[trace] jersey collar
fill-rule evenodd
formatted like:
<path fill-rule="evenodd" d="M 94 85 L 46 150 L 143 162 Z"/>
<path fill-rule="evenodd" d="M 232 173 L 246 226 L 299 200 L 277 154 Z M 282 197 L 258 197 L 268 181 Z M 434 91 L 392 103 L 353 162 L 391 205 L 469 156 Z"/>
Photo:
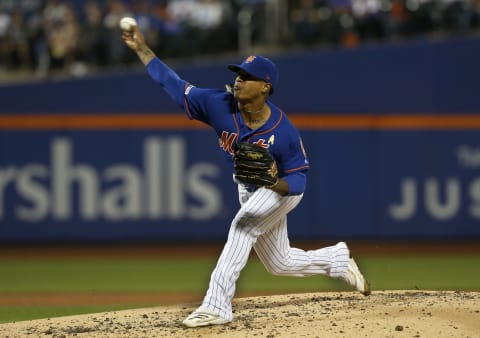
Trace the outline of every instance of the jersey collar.
<path fill-rule="evenodd" d="M 278 127 L 280 123 L 284 117 L 284 113 L 279 108 L 274 105 L 269 101 L 265 102 L 269 107 L 271 111 L 271 114 L 266 123 L 257 129 L 252 130 L 245 134 L 239 135 L 241 140 L 249 139 L 254 136 L 260 135 L 267 134 L 271 132 Z M 239 128 L 241 120 L 240 117 L 240 113 L 236 104 L 235 106 L 234 117 L 235 123 L 237 126 L 238 131 L 240 134 L 240 129 L 244 128 Z"/>

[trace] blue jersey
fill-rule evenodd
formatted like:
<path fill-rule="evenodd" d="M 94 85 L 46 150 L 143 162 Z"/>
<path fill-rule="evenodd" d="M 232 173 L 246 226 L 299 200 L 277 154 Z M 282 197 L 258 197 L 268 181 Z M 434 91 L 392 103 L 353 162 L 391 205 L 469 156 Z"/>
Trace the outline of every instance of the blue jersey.
<path fill-rule="evenodd" d="M 204 122 L 215 130 L 219 139 L 219 147 L 224 153 L 227 160 L 233 165 L 233 147 L 236 142 L 244 142 L 255 143 L 269 149 L 276 161 L 279 172 L 279 177 L 284 178 L 295 173 L 305 173 L 309 168 L 309 163 L 298 131 L 289 120 L 285 113 L 269 101 L 266 102 L 271 110 L 271 115 L 265 124 L 259 128 L 252 130 L 244 122 L 233 94 L 225 90 L 198 88 L 182 79 L 159 59 L 155 58 L 147 66 L 147 70 L 151 77 L 159 83 L 174 101 L 178 103 L 190 118 Z"/>
<path fill-rule="evenodd" d="M 309 165 L 304 151 L 299 133 L 289 120 L 284 112 L 269 101 L 267 103 L 271 111 L 271 115 L 265 124 L 259 128 L 252 130 L 244 123 L 233 95 L 226 91 L 197 88 L 190 85 L 185 92 L 185 110 L 189 118 L 202 121 L 211 126 L 216 132 L 219 138 L 219 147 L 223 150 L 228 161 L 232 163 L 233 146 L 235 142 L 244 142 L 255 143 L 268 149 L 276 160 L 280 177 L 296 171 L 306 171 Z"/>

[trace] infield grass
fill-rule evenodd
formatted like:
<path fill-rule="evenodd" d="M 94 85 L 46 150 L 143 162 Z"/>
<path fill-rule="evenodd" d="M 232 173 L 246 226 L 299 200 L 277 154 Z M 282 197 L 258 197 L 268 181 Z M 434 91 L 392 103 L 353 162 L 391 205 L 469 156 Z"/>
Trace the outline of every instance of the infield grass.
<path fill-rule="evenodd" d="M 202 258 L 192 259 L 174 259 L 170 258 L 121 260 L 117 259 L 62 259 L 34 258 L 14 260 L 0 260 L 0 295 L 34 293 L 108 293 L 114 292 L 137 293 L 188 293 L 203 294 L 207 287 L 210 274 L 215 264 L 216 258 Z M 371 283 L 373 290 L 413 290 L 459 290 L 480 291 L 480 255 L 473 256 L 409 257 L 362 257 L 357 259 L 360 266 Z M 257 259 L 251 259 L 243 271 L 237 285 L 237 293 L 284 293 L 351 290 L 342 282 L 321 276 L 303 278 L 271 276 Z M 0 323 L 39 318 L 124 309 L 144 306 L 149 304 L 117 304 L 70 306 L 23 306 L 19 305 L 12 306 L 0 305 Z"/>

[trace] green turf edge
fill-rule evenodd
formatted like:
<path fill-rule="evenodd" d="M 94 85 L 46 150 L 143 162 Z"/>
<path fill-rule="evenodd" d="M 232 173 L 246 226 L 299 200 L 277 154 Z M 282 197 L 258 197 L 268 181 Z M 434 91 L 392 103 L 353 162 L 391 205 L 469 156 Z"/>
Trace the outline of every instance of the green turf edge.
<path fill-rule="evenodd" d="M 180 259 L 167 259 L 163 260 L 97 260 L 68 260 L 0 261 L 0 270 L 2 274 L 0 281 L 0 292 L 8 293 L 37 292 L 196 292 L 203 293 L 208 285 L 209 276 L 215 262 L 211 259 L 184 260 Z M 373 290 L 453 290 L 480 291 L 480 256 L 461 256 L 443 257 L 363 257 L 357 260 L 365 274 L 371 282 Z M 252 259 L 243 270 L 237 285 L 237 293 L 262 292 L 266 294 L 275 293 L 314 292 L 351 290 L 343 282 L 322 276 L 302 278 L 275 276 L 268 274 L 258 260 Z M 136 307 L 131 305 L 113 306 L 42 306 L 28 307 L 16 306 L 0 307 L 0 322 L 6 322 L 123 309 Z"/>
<path fill-rule="evenodd" d="M 0 323 L 6 323 L 29 320 L 51 318 L 65 316 L 114 311 L 146 307 L 143 305 L 97 305 L 93 306 L 87 305 L 89 306 L 32 306 L 28 307 L 20 306 L 0 306 Z"/>
<path fill-rule="evenodd" d="M 0 293 L 43 292 L 176 292 L 203 293 L 208 285 L 210 274 L 215 265 L 215 259 L 201 259 L 115 260 L 26 260 L 0 261 Z M 371 281 L 373 289 L 447 289 L 480 290 L 480 256 L 453 256 L 451 257 L 363 257 L 357 260 L 365 275 Z M 263 291 L 302 291 L 336 287 L 341 288 L 341 283 L 323 276 L 301 278 L 270 275 L 257 259 L 251 259 L 241 273 L 238 286 L 246 292 Z"/>

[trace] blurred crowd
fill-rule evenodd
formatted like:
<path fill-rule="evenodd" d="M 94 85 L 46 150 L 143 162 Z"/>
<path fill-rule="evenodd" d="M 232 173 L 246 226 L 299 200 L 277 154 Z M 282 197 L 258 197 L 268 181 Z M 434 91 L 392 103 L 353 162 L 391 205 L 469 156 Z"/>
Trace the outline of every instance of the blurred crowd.
<path fill-rule="evenodd" d="M 480 29 L 480 0 L 297 0 L 297 5 L 292 8 L 290 20 L 294 34 L 295 40 L 303 44 L 309 44 L 326 43 L 335 45 L 340 44 L 350 46 L 354 46 L 366 41 L 392 41 L 421 36 L 438 36 L 466 34 Z"/>
<path fill-rule="evenodd" d="M 107 67 L 131 63 L 135 57 L 124 45 L 119 27 L 119 20 L 125 16 L 135 17 L 150 46 L 161 56 L 188 56 L 206 50 L 213 53 L 234 48 L 230 30 L 232 13 L 231 3 L 221 0 L 184 0 L 156 1 L 88 0 L 84 1 L 62 0 L 23 0 L 12 1 L 0 0 L 0 66 L 9 71 L 28 69 L 41 76 L 56 71 L 67 71 L 75 75 L 82 75 L 87 69 Z"/>
<path fill-rule="evenodd" d="M 123 44 L 118 24 L 121 17 L 128 16 L 135 17 L 149 44 L 160 57 L 188 57 L 238 51 L 239 15 L 248 8 L 252 44 L 261 45 L 273 42 L 265 38 L 271 29 L 278 30 L 274 43 L 281 48 L 317 46 L 356 46 L 366 41 L 389 41 L 433 34 L 466 34 L 480 29 L 480 0 L 277 0 L 277 5 L 282 6 L 284 17 L 280 17 L 280 26 L 270 27 L 268 18 L 271 14 L 266 0 L 88 0 L 0 0 L 0 72 L 7 73 L 25 71 L 42 76 L 55 72 L 62 72 L 79 76 L 91 70 L 128 65 L 136 61 L 135 57 Z"/>

